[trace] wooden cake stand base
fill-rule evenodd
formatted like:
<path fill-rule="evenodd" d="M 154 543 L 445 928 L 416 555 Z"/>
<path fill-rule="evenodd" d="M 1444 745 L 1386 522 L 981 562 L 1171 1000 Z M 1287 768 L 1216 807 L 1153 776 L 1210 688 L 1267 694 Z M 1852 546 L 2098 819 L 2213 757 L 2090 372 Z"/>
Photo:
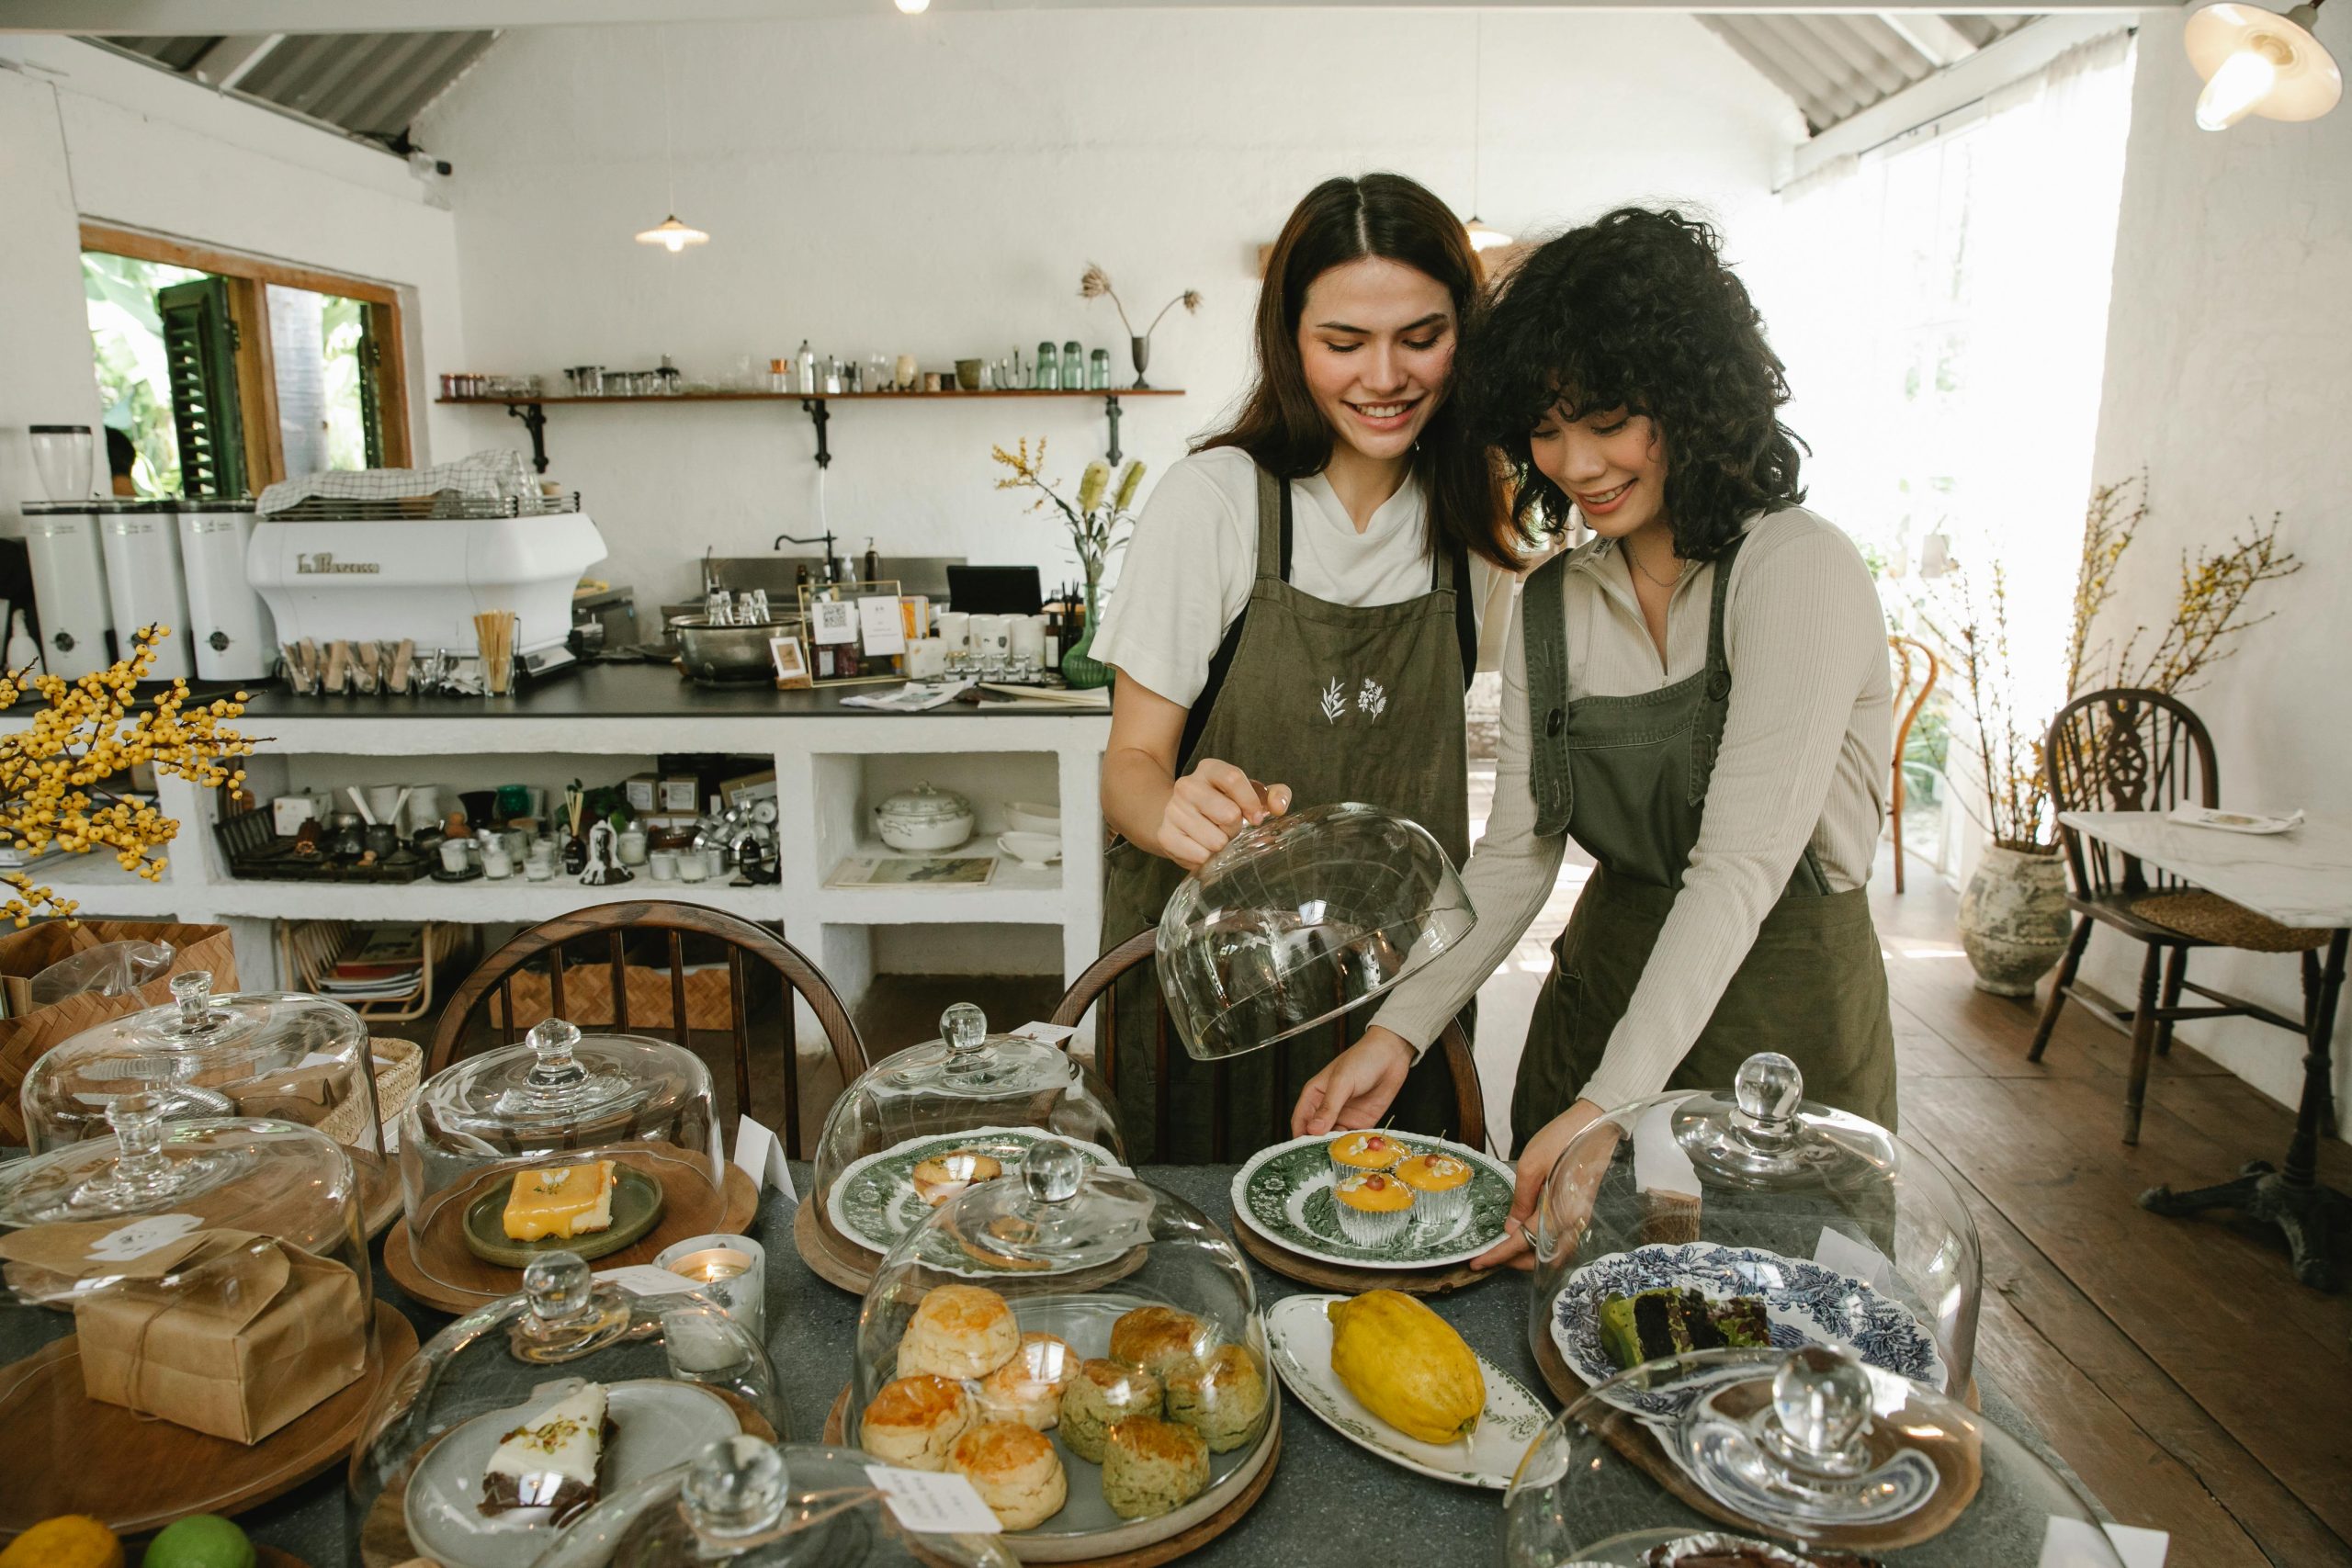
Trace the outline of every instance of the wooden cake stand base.
<path fill-rule="evenodd" d="M 1271 1271 L 1317 1289 L 1356 1294 L 1385 1289 L 1417 1295 L 1446 1293 L 1489 1279 L 1496 1270 L 1477 1270 L 1464 1263 L 1439 1269 L 1382 1269 L 1335 1264 L 1297 1254 L 1255 1230 L 1238 1208 L 1233 1216 L 1234 1235 L 1243 1249 Z"/>

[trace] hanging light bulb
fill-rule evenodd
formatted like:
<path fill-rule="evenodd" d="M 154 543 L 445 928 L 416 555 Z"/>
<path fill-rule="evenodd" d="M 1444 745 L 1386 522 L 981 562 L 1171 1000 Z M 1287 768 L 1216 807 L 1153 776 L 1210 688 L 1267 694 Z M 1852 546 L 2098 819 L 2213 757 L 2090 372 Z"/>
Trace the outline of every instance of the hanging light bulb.
<path fill-rule="evenodd" d="M 1483 118 L 1483 12 L 1474 16 L 1473 162 L 1473 214 L 1464 228 L 1475 254 L 1510 244 L 1513 238 L 1484 223 L 1475 211 L 1479 204 L 1482 167 Z"/>
<path fill-rule="evenodd" d="M 1474 253 L 1481 253 L 1513 243 L 1513 237 L 1486 224 L 1474 214 L 1465 228 Z"/>
<path fill-rule="evenodd" d="M 657 227 L 638 232 L 634 237 L 639 243 L 662 245 L 672 254 L 677 254 L 687 246 L 706 243 L 710 237 L 707 232 L 684 224 L 673 214 Z"/>
<path fill-rule="evenodd" d="M 2333 108 L 2343 94 L 2342 73 L 2328 51 L 2314 36 L 2317 4 L 2301 5 L 2282 16 L 2256 6 L 2225 0 L 2191 15 L 2183 39 L 2191 64 L 2206 83 L 2195 108 L 2198 124 L 2208 130 L 2224 130 L 2250 115 L 2295 122 L 2315 118 Z"/>
<path fill-rule="evenodd" d="M 928 9 L 929 0 L 895 0 L 897 9 L 903 14 L 910 16 L 922 14 Z"/>
<path fill-rule="evenodd" d="M 665 174 L 670 196 L 670 214 L 662 224 L 636 233 L 634 239 L 640 244 L 663 246 L 673 255 L 690 246 L 707 243 L 710 237 L 708 233 L 682 222 L 675 215 L 674 164 L 672 104 L 667 66 L 666 33 L 658 29 L 664 118 Z"/>

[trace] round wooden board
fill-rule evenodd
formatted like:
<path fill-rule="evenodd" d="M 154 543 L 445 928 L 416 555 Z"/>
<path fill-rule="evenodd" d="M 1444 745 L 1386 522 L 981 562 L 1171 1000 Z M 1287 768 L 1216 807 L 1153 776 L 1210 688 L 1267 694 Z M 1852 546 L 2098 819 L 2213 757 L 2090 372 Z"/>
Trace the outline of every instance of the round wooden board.
<path fill-rule="evenodd" d="M 1169 1538 L 1124 1552 L 1100 1558 L 1056 1560 L 1055 1568 L 1153 1568 L 1192 1552 L 1228 1530 L 1252 1507 L 1270 1484 L 1281 1455 L 1280 1420 L 1277 1416 L 1265 1461 L 1240 1490 L 1217 1512 Z M 823 1441 L 835 1447 L 842 1444 L 850 1388 L 845 1384 L 830 1410 L 823 1431 Z M 1001 1537 L 1016 1556 L 1020 1554 L 1018 1537 Z"/>
<path fill-rule="evenodd" d="M 444 1198 L 421 1244 L 410 1231 L 388 1236 L 382 1250 L 385 1269 L 411 1298 L 443 1311 L 458 1314 L 519 1292 L 522 1270 L 491 1265 L 469 1250 L 458 1230 L 471 1192 Z M 692 1190 L 682 1199 L 677 1187 L 669 1188 L 662 1222 L 640 1241 L 595 1261 L 599 1269 L 650 1263 L 673 1243 L 707 1233 L 742 1234 L 756 1215 L 760 1191 L 740 1167 L 727 1165 L 721 1194 Z M 626 1161 L 659 1179 L 661 1165 L 677 1163 L 633 1150 L 616 1150 L 601 1156 Z M 511 1168 L 487 1173 L 484 1181 L 507 1179 Z M 432 1263 L 430 1272 L 416 1256 L 420 1247 Z"/>
<path fill-rule="evenodd" d="M 69 1336 L 0 1373 L 0 1429 L 10 1433 L 10 1476 L 0 1495 L 56 1496 L 49 1482 L 56 1475 L 100 1475 L 107 1480 L 104 1507 L 86 1507 L 120 1536 L 150 1532 L 189 1514 L 206 1512 L 230 1516 L 281 1495 L 345 1461 L 379 1387 L 418 1352 L 417 1332 L 399 1312 L 380 1301 L 374 1305 L 378 1354 L 374 1374 L 356 1381 L 251 1447 L 89 1399 L 82 1392 L 78 1341 Z M 39 1520 L 13 1520 L 0 1508 L 0 1541 Z"/>
<path fill-rule="evenodd" d="M 1334 1264 L 1296 1254 L 1257 1231 L 1238 1208 L 1233 1216 L 1235 1237 L 1245 1251 L 1272 1271 L 1317 1289 L 1357 1294 L 1383 1289 L 1416 1295 L 1448 1293 L 1492 1277 L 1498 1270 L 1478 1270 L 1463 1264 L 1438 1269 L 1376 1269 Z"/>
<path fill-rule="evenodd" d="M 800 1201 L 794 1216 L 793 1232 L 796 1247 L 807 1267 L 820 1278 L 849 1292 L 862 1296 L 870 1286 L 881 1256 L 848 1240 L 824 1217 L 822 1201 L 813 1192 Z"/>

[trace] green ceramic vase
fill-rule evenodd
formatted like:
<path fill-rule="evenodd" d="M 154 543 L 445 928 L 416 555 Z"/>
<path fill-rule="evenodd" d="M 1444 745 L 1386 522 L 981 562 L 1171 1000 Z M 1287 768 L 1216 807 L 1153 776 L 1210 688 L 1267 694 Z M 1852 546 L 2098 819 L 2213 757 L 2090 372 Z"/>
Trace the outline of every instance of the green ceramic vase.
<path fill-rule="evenodd" d="M 1113 668 L 1091 658 L 1090 652 L 1099 626 L 1099 584 L 1090 579 L 1085 591 L 1087 612 L 1085 630 L 1078 642 L 1063 657 L 1059 669 L 1067 684 L 1073 689 L 1094 689 L 1111 684 L 1114 674 Z"/>

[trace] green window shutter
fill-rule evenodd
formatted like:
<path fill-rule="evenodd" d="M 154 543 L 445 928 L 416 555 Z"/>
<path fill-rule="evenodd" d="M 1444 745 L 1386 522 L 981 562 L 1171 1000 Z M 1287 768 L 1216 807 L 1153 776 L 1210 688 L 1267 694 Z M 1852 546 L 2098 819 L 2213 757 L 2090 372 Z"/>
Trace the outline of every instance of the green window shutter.
<path fill-rule="evenodd" d="M 362 303 L 358 317 L 362 333 L 356 349 L 360 373 L 357 378 L 366 464 L 370 469 L 385 467 L 380 402 L 381 347 L 377 335 L 377 309 Z"/>
<path fill-rule="evenodd" d="M 185 496 L 235 499 L 247 494 L 244 452 L 237 383 L 235 334 L 230 313 L 227 279 L 212 276 L 165 288 L 157 294 Z"/>

